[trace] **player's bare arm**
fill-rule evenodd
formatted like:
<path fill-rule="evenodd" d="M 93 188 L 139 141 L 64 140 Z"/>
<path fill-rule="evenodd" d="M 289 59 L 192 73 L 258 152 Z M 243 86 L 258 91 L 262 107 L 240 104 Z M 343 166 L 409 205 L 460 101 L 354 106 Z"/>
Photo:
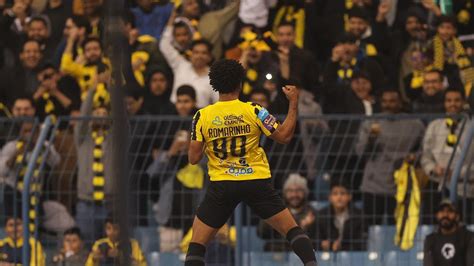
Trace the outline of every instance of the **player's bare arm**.
<path fill-rule="evenodd" d="M 294 86 L 288 85 L 282 88 L 282 89 L 286 96 L 289 101 L 289 106 L 288 113 L 284 121 L 275 131 L 270 137 L 272 139 L 282 144 L 288 144 L 291 140 L 293 136 L 295 131 L 298 112 L 298 106 L 299 90 Z"/>
<path fill-rule="evenodd" d="M 197 164 L 200 162 L 204 155 L 204 142 L 192 140 L 190 143 L 190 144 L 188 152 L 188 162 L 193 165 Z"/>

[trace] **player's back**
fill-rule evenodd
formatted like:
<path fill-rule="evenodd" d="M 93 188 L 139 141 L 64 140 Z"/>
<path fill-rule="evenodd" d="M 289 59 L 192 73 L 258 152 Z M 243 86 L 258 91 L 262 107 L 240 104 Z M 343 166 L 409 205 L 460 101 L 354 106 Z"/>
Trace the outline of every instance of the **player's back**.
<path fill-rule="evenodd" d="M 245 103 L 238 100 L 221 101 L 200 110 L 196 113 L 193 123 L 192 136 L 193 140 L 201 141 L 205 142 L 206 154 L 209 158 L 208 167 L 211 181 L 233 180 L 238 181 L 270 178 L 271 176 L 267 158 L 264 151 L 259 145 L 262 132 L 269 136 L 275 130 L 278 125 L 275 118 L 269 114 L 267 110 L 258 105 L 250 103 Z"/>

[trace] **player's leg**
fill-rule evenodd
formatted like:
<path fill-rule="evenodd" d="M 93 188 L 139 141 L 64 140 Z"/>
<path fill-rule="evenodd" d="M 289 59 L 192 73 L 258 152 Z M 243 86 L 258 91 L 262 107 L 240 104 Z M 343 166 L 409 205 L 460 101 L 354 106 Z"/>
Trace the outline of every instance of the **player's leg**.
<path fill-rule="evenodd" d="M 267 180 L 254 180 L 250 187 L 246 188 L 246 197 L 244 200 L 246 204 L 271 226 L 289 241 L 291 247 L 296 254 L 306 266 L 316 265 L 315 253 L 313 249 L 312 244 L 309 238 L 301 228 L 297 224 L 289 211 L 284 204 L 283 201 L 271 184 L 271 182 L 268 178 Z"/>
<path fill-rule="evenodd" d="M 196 216 L 194 220 L 192 228 L 193 232 L 192 238 L 188 248 L 188 251 L 186 257 L 185 266 L 198 266 L 205 265 L 205 256 L 206 248 L 207 244 L 211 241 L 219 229 L 220 228 L 214 228 L 207 225 L 203 222 Z"/>
<path fill-rule="evenodd" d="M 221 182 L 211 182 L 203 201 L 198 208 L 193 225 L 193 233 L 186 257 L 185 266 L 205 266 L 205 261 L 206 245 L 211 241 L 219 229 L 226 223 L 239 201 L 239 199 L 233 197 L 232 188 L 228 188 L 229 184 L 223 181 Z"/>
<path fill-rule="evenodd" d="M 301 259 L 305 266 L 309 266 L 316 265 L 316 260 L 315 253 L 312 246 L 312 242 L 301 227 L 299 227 L 288 209 L 285 209 L 265 220 L 268 224 L 282 235 L 285 236 L 291 247 L 297 256 Z"/>

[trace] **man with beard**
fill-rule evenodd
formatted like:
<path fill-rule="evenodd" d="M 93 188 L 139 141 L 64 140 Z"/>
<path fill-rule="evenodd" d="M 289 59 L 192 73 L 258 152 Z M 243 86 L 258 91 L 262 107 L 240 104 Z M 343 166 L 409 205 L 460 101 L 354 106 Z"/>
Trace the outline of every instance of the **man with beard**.
<path fill-rule="evenodd" d="M 45 58 L 49 58 L 53 56 L 56 43 L 52 42 L 50 38 L 51 32 L 51 23 L 48 18 L 49 17 L 43 16 L 35 16 L 28 22 L 26 30 L 26 37 L 29 39 L 35 40 L 39 42 L 41 46 L 41 50 Z"/>
<path fill-rule="evenodd" d="M 283 197 L 286 205 L 295 219 L 298 225 L 310 236 L 315 236 L 315 215 L 316 211 L 309 205 L 307 200 L 309 192 L 306 179 L 298 174 L 290 174 L 283 187 Z M 264 250 L 273 252 L 290 251 L 291 248 L 285 239 L 282 237 L 266 223 L 262 220 L 259 225 L 257 233 L 261 238 L 267 240 L 264 247 Z M 312 246 L 315 246 L 314 242 Z"/>
<path fill-rule="evenodd" d="M 218 100 L 218 94 L 212 90 L 208 76 L 209 70 L 209 65 L 212 60 L 211 49 L 212 51 L 212 46 L 208 41 L 202 40 L 194 41 L 191 46 L 191 53 L 189 61 L 182 55 L 175 48 L 172 44 L 173 40 L 172 36 L 174 16 L 172 16 L 162 36 L 160 43 L 160 49 L 173 71 L 174 75 L 173 89 L 171 96 L 171 102 L 176 103 L 177 97 L 176 93 L 178 88 L 183 85 L 192 84 L 196 91 L 197 99 L 197 107 L 202 108 Z"/>
<path fill-rule="evenodd" d="M 81 98 L 83 101 L 88 91 L 91 90 L 94 85 L 96 75 L 105 71 L 106 70 L 111 68 L 109 60 L 103 56 L 103 48 L 100 39 L 96 37 L 90 37 L 84 40 L 82 44 L 83 55 L 73 60 L 73 50 L 75 42 L 79 35 L 78 28 L 73 28 L 69 33 L 68 39 L 65 51 L 61 59 L 61 64 L 60 69 L 64 74 L 69 75 L 75 78 L 81 88 Z"/>
<path fill-rule="evenodd" d="M 74 137 L 77 150 L 77 161 L 78 172 L 77 183 L 78 201 L 76 207 L 76 219 L 77 225 L 83 233 L 85 241 L 90 241 L 102 236 L 102 226 L 111 209 L 113 185 L 112 168 L 112 148 L 111 143 L 108 117 L 110 112 L 108 106 L 104 105 L 94 105 L 93 101 L 95 89 L 88 91 L 87 97 L 81 107 L 81 117 L 95 117 L 91 120 L 78 120 L 74 130 Z"/>
<path fill-rule="evenodd" d="M 436 214 L 436 218 L 438 223 L 438 230 L 427 236 L 424 245 L 424 266 L 467 266 L 474 265 L 474 234 L 466 229 L 466 227 L 460 224 L 460 215 L 455 205 L 448 200 L 444 200 L 440 205 Z"/>

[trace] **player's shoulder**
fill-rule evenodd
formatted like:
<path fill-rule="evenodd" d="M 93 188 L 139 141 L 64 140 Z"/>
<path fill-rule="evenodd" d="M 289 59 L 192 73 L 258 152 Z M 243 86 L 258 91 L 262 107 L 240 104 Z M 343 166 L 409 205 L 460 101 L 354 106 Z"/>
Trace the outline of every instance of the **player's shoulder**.
<path fill-rule="evenodd" d="M 251 102 L 246 102 L 245 105 L 253 111 L 253 112 L 257 117 L 259 114 L 259 113 L 267 111 L 268 112 L 264 107 L 259 104 Z"/>

